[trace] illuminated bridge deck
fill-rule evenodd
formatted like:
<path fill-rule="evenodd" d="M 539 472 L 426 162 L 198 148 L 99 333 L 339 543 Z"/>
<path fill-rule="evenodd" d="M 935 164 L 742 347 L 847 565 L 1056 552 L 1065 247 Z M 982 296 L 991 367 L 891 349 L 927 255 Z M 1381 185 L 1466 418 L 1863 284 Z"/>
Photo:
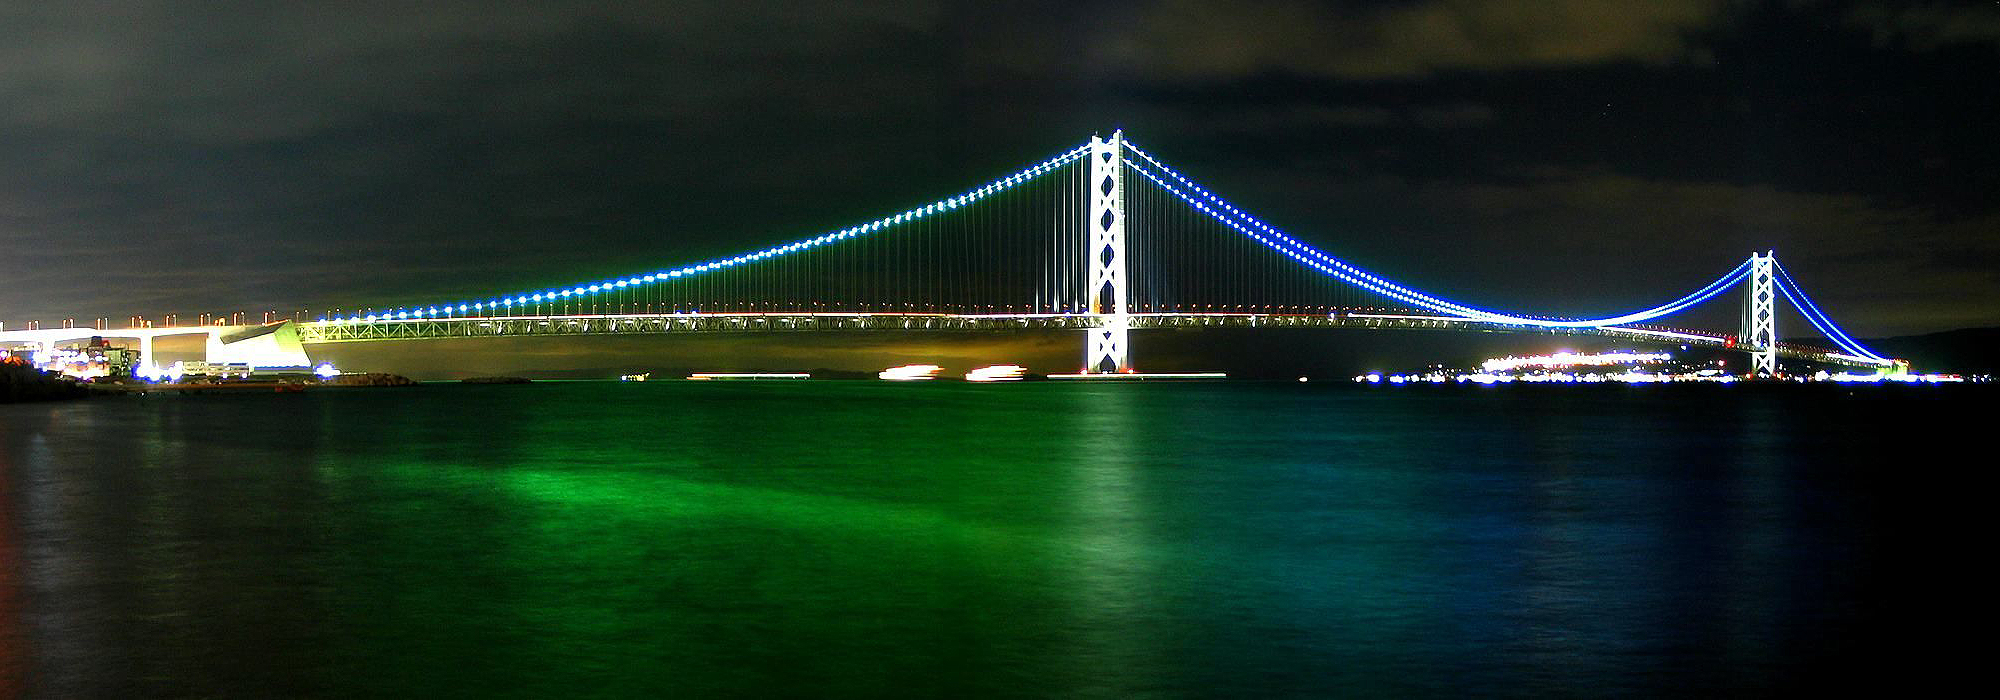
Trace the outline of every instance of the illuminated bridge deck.
<path fill-rule="evenodd" d="M 299 339 L 307 344 L 374 341 L 541 336 L 828 331 L 895 331 L 1006 332 L 1041 330 L 1084 330 L 1098 327 L 1102 319 L 1088 314 L 949 314 L 935 313 L 773 312 L 769 313 L 700 313 L 515 316 L 308 322 L 300 325 Z M 1131 329 L 1262 328 L 1339 328 L 1401 330 L 1435 330 L 1610 337 L 1650 343 L 1724 348 L 1734 346 L 1731 336 L 1678 329 L 1671 330 L 1631 326 L 1581 327 L 1528 326 L 1434 315 L 1387 313 L 1210 313 L 1141 313 L 1128 316 Z M 1821 349 L 1779 344 L 1782 356 L 1844 366 L 1877 367 L 1866 359 Z"/>
<path fill-rule="evenodd" d="M 1554 318 L 1560 314 L 1515 315 L 1435 296 L 1355 266 L 1236 207 L 1114 132 L 1097 136 L 1002 177 L 924 204 L 837 229 L 775 240 L 759 247 L 616 277 L 389 307 L 336 304 L 333 318 L 281 328 L 205 329 L 210 362 L 276 357 L 303 364 L 306 344 L 458 338 L 817 331 L 991 332 L 1069 330 L 1084 344 L 1087 373 L 1119 373 L 1132 368 L 1131 330 L 1208 328 L 1350 328 L 1602 336 L 1628 341 L 1744 351 L 1749 376 L 1781 376 L 1778 356 L 1884 370 L 1906 365 L 1871 351 L 1840 329 L 1768 250 L 1751 255 L 1705 285 L 1652 307 L 1592 318 Z M 1732 292 L 1744 291 L 1743 325 L 1726 333 L 1647 326 Z M 1839 351 L 1778 344 L 1778 303 L 1787 303 Z M 42 348 L 78 336 L 68 328 L 59 335 L 37 331 L 1 337 Z M 125 334 L 149 345 L 152 336 L 172 334 L 142 324 Z"/>

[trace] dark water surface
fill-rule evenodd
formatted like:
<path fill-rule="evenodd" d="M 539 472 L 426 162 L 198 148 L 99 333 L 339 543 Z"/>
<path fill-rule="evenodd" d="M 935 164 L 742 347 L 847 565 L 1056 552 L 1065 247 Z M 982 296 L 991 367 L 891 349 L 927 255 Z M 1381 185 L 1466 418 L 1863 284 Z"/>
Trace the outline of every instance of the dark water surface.
<path fill-rule="evenodd" d="M 1570 696 L 1779 692 L 1904 674 L 1885 658 L 1950 610 L 1961 555 L 1988 556 L 1990 544 L 1960 550 L 1979 517 L 1954 511 L 1986 458 L 1950 458 L 1959 412 L 1986 406 L 1985 392 L 1645 387 L 1435 389 L 1273 384 L 1021 385 L 661 382 L 459 386 L 252 396 L 153 396 L 0 407 L 0 696 L 940 696 Z"/>

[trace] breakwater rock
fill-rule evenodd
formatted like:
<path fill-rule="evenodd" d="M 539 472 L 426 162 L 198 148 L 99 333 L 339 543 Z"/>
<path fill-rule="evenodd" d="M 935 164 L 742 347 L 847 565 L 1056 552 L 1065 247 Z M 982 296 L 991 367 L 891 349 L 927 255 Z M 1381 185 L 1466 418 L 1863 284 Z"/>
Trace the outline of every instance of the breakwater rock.
<path fill-rule="evenodd" d="M 55 373 L 45 372 L 24 365 L 9 363 L 0 363 L 0 403 L 48 400 L 85 397 L 93 393 L 89 387 Z"/>
<path fill-rule="evenodd" d="M 491 377 L 474 377 L 462 379 L 461 382 L 468 384 L 527 384 L 533 382 L 530 379 L 521 377 L 501 376 L 495 376 Z"/>
<path fill-rule="evenodd" d="M 343 374 L 321 381 L 322 386 L 341 387 L 393 387 L 416 386 L 417 382 L 406 377 L 387 373 L 358 373 L 354 374 Z"/>

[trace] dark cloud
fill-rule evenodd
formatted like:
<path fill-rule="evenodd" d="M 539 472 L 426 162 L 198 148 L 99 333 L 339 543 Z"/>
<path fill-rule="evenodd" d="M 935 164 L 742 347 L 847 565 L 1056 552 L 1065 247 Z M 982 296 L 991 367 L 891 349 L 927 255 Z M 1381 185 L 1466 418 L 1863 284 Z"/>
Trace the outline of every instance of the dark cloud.
<path fill-rule="evenodd" d="M 2000 323 L 1993 267 L 2000 148 L 1987 132 L 2000 107 L 1991 84 L 1999 64 L 1990 6 L 1794 2 L 1437 0 L 1379 3 L 1202 3 L 1175 1 L 1127 3 L 424 3 L 330 4 L 14 3 L 0 12 L 0 320 L 386 305 L 557 284 L 649 269 L 833 228 L 958 189 L 1116 125 L 1270 221 L 1384 272 L 1502 307 L 1580 312 L 1654 300 L 1717 275 L 1751 250 L 1774 248 L 1859 333 L 1882 334 Z"/>
<path fill-rule="evenodd" d="M 1443 0 L 1401 3 L 1327 3 L 1302 0 L 1237 4 L 1168 0 L 1140 12 L 1131 32 L 1120 35 L 1119 56 L 1141 75 L 1222 79 L 1275 71 L 1356 79 L 1403 79 L 1435 73 L 1549 68 L 1617 62 L 1664 64 L 1707 61 L 1704 52 L 1690 37 L 1719 20 L 1726 5 L 1718 0 L 1655 0 L 1637 3 L 1602 2 L 1597 0 Z"/>
<path fill-rule="evenodd" d="M 2000 10 L 1991 3 L 1971 2 L 1925 2 L 1905 5 L 1863 5 L 1851 8 L 1846 17 L 1852 25 L 1869 31 L 1880 46 L 1898 45 L 1919 50 L 1931 50 L 1963 44 L 1993 44 L 2000 41 Z"/>
<path fill-rule="evenodd" d="M 1217 116 L 1227 119 L 1217 129 L 1234 132 L 1267 133 L 1274 131 L 1296 131 L 1334 129 L 1359 129 L 1405 127 L 1412 125 L 1436 129 L 1466 128 L 1480 125 L 1492 120 L 1496 114 L 1492 108 L 1476 103 L 1459 102 L 1448 104 L 1426 104 L 1397 108 L 1373 104 L 1326 105 L 1307 104 L 1251 105 L 1233 114 Z"/>

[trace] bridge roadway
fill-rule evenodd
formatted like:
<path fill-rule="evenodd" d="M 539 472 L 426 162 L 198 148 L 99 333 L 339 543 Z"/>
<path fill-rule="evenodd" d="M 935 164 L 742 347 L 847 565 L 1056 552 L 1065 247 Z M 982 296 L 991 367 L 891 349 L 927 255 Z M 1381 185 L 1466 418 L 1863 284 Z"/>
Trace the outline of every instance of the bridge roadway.
<path fill-rule="evenodd" d="M 698 313 L 468 317 L 358 321 L 321 321 L 299 324 L 299 340 L 305 344 L 422 339 L 629 334 L 730 333 L 809 331 L 971 331 L 1084 330 L 1099 327 L 1102 317 L 1088 314 L 988 314 L 813 312 L 772 312 L 768 313 Z M 1562 328 L 1519 325 L 1433 315 L 1370 312 L 1298 313 L 1209 312 L 1205 313 L 1135 313 L 1127 316 L 1131 329 L 1204 328 L 1343 328 L 1498 332 L 1609 337 L 1652 343 L 1725 348 L 1736 347 L 1731 335 L 1629 326 Z M 1780 356 L 1851 367 L 1874 368 L 1881 366 L 1864 358 L 1811 347 L 1779 344 Z"/>
<path fill-rule="evenodd" d="M 115 339 L 133 339 L 140 342 L 135 363 L 142 366 L 154 359 L 154 340 L 163 337 L 199 335 L 204 337 L 205 355 L 212 362 L 241 362 L 271 366 L 307 365 L 308 360 L 283 324 L 259 325 L 170 326 L 137 328 L 103 329 L 88 327 L 0 330 L 0 349 L 26 347 L 34 349 L 39 356 L 46 356 L 56 345 L 98 338 Z M 280 348 L 277 343 L 288 343 L 288 348 Z M 286 349 L 299 350 L 294 354 Z"/>

